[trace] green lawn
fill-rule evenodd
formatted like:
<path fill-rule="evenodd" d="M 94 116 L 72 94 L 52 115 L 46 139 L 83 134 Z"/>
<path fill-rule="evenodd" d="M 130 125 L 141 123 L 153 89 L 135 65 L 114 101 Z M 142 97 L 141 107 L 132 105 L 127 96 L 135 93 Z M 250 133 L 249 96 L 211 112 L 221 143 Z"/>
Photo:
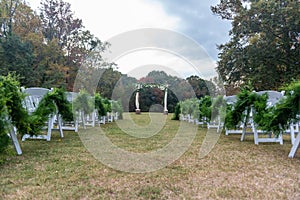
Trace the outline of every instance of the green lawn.
<path fill-rule="evenodd" d="M 169 115 L 163 128 L 154 136 L 147 138 L 135 138 L 124 133 L 118 126 L 125 127 L 128 119 L 119 122 L 119 126 L 114 122 L 94 128 L 80 129 L 80 136 L 73 132 L 65 132 L 65 138 L 60 139 L 58 133 L 54 133 L 51 141 L 29 141 L 21 142 L 23 156 L 12 156 L 8 158 L 6 163 L 0 167 L 0 199 L 300 199 L 300 157 L 298 152 L 295 159 L 289 159 L 288 154 L 291 147 L 289 137 L 285 136 L 284 145 L 274 144 L 266 144 L 254 145 L 253 136 L 247 136 L 246 141 L 239 142 L 240 135 L 221 136 L 213 150 L 203 159 L 199 159 L 199 151 L 207 130 L 199 127 L 196 136 L 188 150 L 175 162 L 162 169 L 147 173 L 131 173 L 115 170 L 104 165 L 93 156 L 84 146 L 81 139 L 86 139 L 90 136 L 104 133 L 113 143 L 123 149 L 138 153 L 149 152 L 163 147 L 170 142 L 176 134 L 179 122 L 170 120 L 171 115 Z M 138 126 L 144 126 L 150 123 L 150 117 L 146 114 L 138 115 L 130 114 Z M 189 127 L 198 129 L 194 125 L 185 123 Z M 151 130 L 157 127 L 154 120 L 154 125 Z"/>

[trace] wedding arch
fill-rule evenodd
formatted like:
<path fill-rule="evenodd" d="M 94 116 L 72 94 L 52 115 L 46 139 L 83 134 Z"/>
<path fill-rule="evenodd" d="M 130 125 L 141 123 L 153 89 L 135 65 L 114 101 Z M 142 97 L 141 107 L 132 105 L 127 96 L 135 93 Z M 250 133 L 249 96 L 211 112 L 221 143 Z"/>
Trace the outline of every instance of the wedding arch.
<path fill-rule="evenodd" d="M 140 89 L 145 88 L 158 88 L 163 91 L 164 91 L 164 105 L 163 114 L 166 115 L 168 114 L 167 104 L 167 100 L 168 86 L 167 84 L 163 84 L 149 83 L 138 83 L 136 86 L 137 90 L 136 88 L 135 104 L 136 108 L 135 110 L 136 114 L 140 114 L 141 112 L 139 104 L 139 95 Z"/>

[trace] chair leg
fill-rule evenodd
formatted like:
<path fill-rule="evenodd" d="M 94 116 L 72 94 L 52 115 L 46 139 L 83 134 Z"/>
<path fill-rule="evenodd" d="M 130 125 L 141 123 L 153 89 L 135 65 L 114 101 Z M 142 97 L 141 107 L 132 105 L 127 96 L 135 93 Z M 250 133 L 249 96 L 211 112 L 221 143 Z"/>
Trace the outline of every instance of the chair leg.
<path fill-rule="evenodd" d="M 77 118 L 74 122 L 75 124 L 75 132 L 78 132 L 78 122 Z"/>
<path fill-rule="evenodd" d="M 254 133 L 254 142 L 257 146 L 259 144 L 258 133 L 255 127 L 253 131 Z"/>
<path fill-rule="evenodd" d="M 48 122 L 48 129 L 47 136 L 46 140 L 49 141 L 51 140 L 51 136 L 53 123 L 53 118 L 51 117 L 49 117 Z"/>
<path fill-rule="evenodd" d="M 291 144 L 293 145 L 295 142 L 295 135 L 294 124 L 291 124 L 290 126 L 290 130 Z"/>
<path fill-rule="evenodd" d="M 17 138 L 15 129 L 14 127 L 10 133 L 11 138 L 13 142 L 13 144 L 18 155 L 22 155 L 22 151 Z"/>
<path fill-rule="evenodd" d="M 300 135 L 299 132 L 292 147 L 290 152 L 288 156 L 289 158 L 293 158 L 295 155 L 300 145 Z"/>
<path fill-rule="evenodd" d="M 281 133 L 280 134 L 278 137 L 280 138 L 278 138 L 281 146 L 282 144 L 283 146 L 283 137 Z"/>
<path fill-rule="evenodd" d="M 64 138 L 64 136 L 62 128 L 62 119 L 60 115 L 58 115 L 57 118 L 58 122 L 58 126 L 60 134 L 60 137 L 63 138 Z"/>
<path fill-rule="evenodd" d="M 81 118 L 84 130 L 85 128 L 86 130 L 85 117 L 85 113 L 83 111 L 81 114 Z"/>
<path fill-rule="evenodd" d="M 246 127 L 248 126 L 244 125 L 242 131 L 241 141 L 244 141 L 245 139 L 246 131 Z"/>
<path fill-rule="evenodd" d="M 225 135 L 228 136 L 230 134 L 228 132 L 230 131 L 227 129 L 225 129 Z"/>
<path fill-rule="evenodd" d="M 92 114 L 92 127 L 95 127 L 95 111 L 93 111 Z"/>

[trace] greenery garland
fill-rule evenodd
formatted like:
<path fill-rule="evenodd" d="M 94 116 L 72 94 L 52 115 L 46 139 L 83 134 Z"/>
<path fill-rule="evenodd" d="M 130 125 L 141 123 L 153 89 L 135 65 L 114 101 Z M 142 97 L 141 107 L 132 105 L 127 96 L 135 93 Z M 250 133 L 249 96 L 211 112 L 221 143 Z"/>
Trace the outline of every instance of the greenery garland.
<path fill-rule="evenodd" d="M 300 109 L 300 81 L 296 81 L 284 88 L 285 90 L 286 96 L 278 102 L 275 106 L 268 108 L 267 105 L 268 94 L 259 95 L 246 89 L 242 89 L 242 90 L 237 96 L 237 101 L 235 104 L 233 109 L 229 109 L 226 115 L 225 124 L 226 128 L 235 128 L 240 122 L 245 123 L 248 121 L 250 110 L 252 107 L 254 112 L 253 119 L 259 129 L 266 131 L 271 131 L 277 136 L 285 130 L 287 129 L 290 123 L 299 121 Z"/>
<path fill-rule="evenodd" d="M 189 106 L 186 100 L 184 101 L 180 101 L 181 113 L 184 115 L 190 114 L 188 112 L 189 109 L 188 106 Z"/>
<path fill-rule="evenodd" d="M 0 154 L 5 150 L 9 143 L 9 138 L 7 134 L 8 129 L 7 124 L 7 120 L 5 119 L 7 115 L 7 110 L 5 106 L 6 102 L 5 98 L 2 97 L 4 97 L 1 83 L 0 84 L 0 93 L 1 97 L 0 102 Z"/>
<path fill-rule="evenodd" d="M 113 112 L 111 111 L 117 112 L 119 113 L 121 118 L 122 118 L 123 109 L 122 108 L 121 104 L 117 101 L 111 101 L 107 98 L 103 98 L 99 93 L 95 93 L 93 98 L 86 90 L 81 90 L 78 95 L 74 101 L 73 106 L 76 112 L 77 111 L 82 111 L 86 114 L 90 114 L 91 113 L 96 109 L 98 113 L 98 118 L 102 117 L 107 115 L 107 112 Z"/>
<path fill-rule="evenodd" d="M 105 98 L 102 100 L 102 102 L 107 113 L 108 112 L 112 112 L 112 104 L 109 99 Z"/>
<path fill-rule="evenodd" d="M 12 126 L 11 125 L 15 126 L 19 130 L 25 130 L 27 134 L 30 130 L 30 126 L 28 122 L 28 114 L 22 103 L 25 97 L 25 95 L 21 92 L 20 87 L 17 76 L 13 74 L 10 74 L 6 76 L 0 76 L 0 113 L 1 111 L 0 118 L 0 152 L 3 152 L 7 146 L 9 142 L 9 138 L 7 135 L 11 130 Z"/>
<path fill-rule="evenodd" d="M 284 131 L 285 130 L 289 128 L 289 124 L 294 122 L 298 122 L 300 119 L 299 114 L 300 116 L 300 81 L 296 81 L 291 83 L 291 84 L 284 88 L 286 96 L 274 107 L 262 111 L 258 111 L 258 112 L 262 112 L 262 115 L 258 115 L 257 119 L 255 119 L 255 122 L 259 124 L 259 125 L 262 130 L 271 131 L 275 134 L 278 135 Z M 259 117 L 262 116 L 261 118 Z"/>
<path fill-rule="evenodd" d="M 50 115 L 55 113 L 61 116 L 63 120 L 68 121 L 73 121 L 72 105 L 71 104 L 67 99 L 66 97 L 65 90 L 56 88 L 54 88 L 53 91 L 48 92 L 42 99 L 39 104 L 37 108 L 32 114 L 28 116 L 28 122 L 30 126 L 30 130 L 26 132 L 26 130 L 19 129 L 17 130 L 23 134 L 27 133 L 31 135 L 35 135 L 41 131 L 45 124 L 48 120 Z"/>
<path fill-rule="evenodd" d="M 233 109 L 231 105 L 227 106 L 227 111 L 225 119 L 225 127 L 230 129 L 234 129 L 239 126 L 240 123 L 246 124 L 248 120 L 251 109 L 253 107 L 256 112 L 254 120 L 256 122 L 261 120 L 266 112 L 267 112 L 267 101 L 268 97 L 267 94 L 259 95 L 257 93 L 249 91 L 248 89 L 244 88 L 242 88 L 240 93 L 237 96 L 237 102 L 233 105 Z"/>
<path fill-rule="evenodd" d="M 194 119 L 198 119 L 199 117 L 199 100 L 196 98 L 190 98 L 192 99 L 187 99 L 183 101 L 180 102 L 181 113 L 184 115 L 189 115 L 193 117 Z"/>
<path fill-rule="evenodd" d="M 6 135 L 10 132 L 11 125 L 15 126 L 21 135 L 26 134 L 35 135 L 40 133 L 45 124 L 48 120 L 50 114 L 57 113 L 61 115 L 63 119 L 67 120 L 71 120 L 72 115 L 70 103 L 67 100 L 63 89 L 55 89 L 45 95 L 39 104 L 36 110 L 30 115 L 26 109 L 23 105 L 26 95 L 22 92 L 18 81 L 18 77 L 12 74 L 7 75 L 9 76 L 0 76 L 0 92 L 1 96 L 0 101 L 0 108 L 1 112 L 0 117 L 0 136 L 1 140 L 0 144 L 0 148 L 4 147 L 8 140 Z"/>

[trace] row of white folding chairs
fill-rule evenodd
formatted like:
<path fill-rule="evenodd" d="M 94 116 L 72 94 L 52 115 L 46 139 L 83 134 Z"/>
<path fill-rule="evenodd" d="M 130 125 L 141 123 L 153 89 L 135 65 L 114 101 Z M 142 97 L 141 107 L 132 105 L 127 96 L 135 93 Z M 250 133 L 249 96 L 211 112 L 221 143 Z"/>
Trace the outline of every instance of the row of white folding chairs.
<path fill-rule="evenodd" d="M 104 124 L 108 123 L 113 122 L 119 119 L 119 113 L 117 112 L 108 112 L 106 116 L 101 116 L 99 117 L 97 110 L 94 110 L 92 113 L 88 114 L 86 114 L 83 112 L 82 111 L 78 113 L 78 115 L 77 119 L 79 126 L 81 123 L 84 129 L 88 126 L 95 127 L 96 123 L 99 127 L 101 125 L 99 124 Z"/>
<path fill-rule="evenodd" d="M 27 139 L 43 139 L 47 141 L 51 141 L 51 135 L 53 130 L 58 130 L 62 139 L 64 137 L 63 130 L 72 130 L 78 133 L 78 125 L 79 121 L 76 114 L 74 116 L 74 121 L 68 122 L 63 122 L 61 116 L 57 113 L 51 113 L 48 117 L 48 121 L 44 128 L 47 130 L 47 134 L 42 135 L 38 134 L 39 135 L 34 135 L 24 134 L 21 141 L 25 141 Z M 46 94 L 52 90 L 52 89 L 41 88 L 37 87 L 33 87 L 31 88 L 22 88 L 22 92 L 26 94 L 23 105 L 31 115 L 37 108 L 40 102 Z M 9 135 L 13 142 L 15 148 L 18 155 L 23 154 L 17 139 L 17 130 L 15 127 L 11 127 L 11 131 L 10 131 Z M 100 123 L 111 122 L 115 119 L 116 121 L 119 117 L 118 113 L 114 113 L 114 117 L 110 114 L 101 118 L 102 120 L 97 121 Z M 67 100 L 71 102 L 77 97 L 77 93 L 71 92 L 66 92 Z M 95 117 L 94 120 L 95 123 Z"/>
<path fill-rule="evenodd" d="M 117 112 L 111 112 L 113 113 L 108 112 L 106 116 L 100 116 L 99 118 L 98 113 L 96 109 L 92 112 L 87 114 L 82 111 L 79 111 L 74 114 L 75 122 L 75 129 L 76 133 L 78 130 L 78 126 L 82 125 L 84 129 L 88 126 L 95 127 L 95 126 L 97 123 L 100 127 L 100 124 L 104 124 L 108 122 L 112 122 L 119 119 L 119 113 Z M 78 93 L 74 92 L 67 92 L 67 98 L 71 104 L 76 97 L 77 97 Z"/>
<path fill-rule="evenodd" d="M 241 141 L 245 140 L 246 134 L 254 134 L 254 143 L 257 144 L 264 142 L 277 142 L 283 144 L 282 134 L 278 135 L 280 136 L 275 136 L 262 130 L 259 130 L 253 120 L 253 116 L 254 110 L 251 110 L 248 119 L 243 119 L 248 121 L 246 123 L 242 123 L 235 129 L 229 129 L 225 128 L 225 135 L 234 134 L 241 134 Z M 205 118 L 201 122 L 197 119 L 193 119 L 192 115 L 189 114 L 185 115 L 181 114 L 179 119 L 187 122 L 202 125 L 206 123 L 208 129 L 215 128 L 219 131 L 223 128 L 224 124 L 219 117 L 214 120 L 208 122 Z M 274 106 L 283 97 L 283 93 L 275 91 L 261 91 L 256 94 L 262 95 L 266 93 L 268 94 L 268 99 L 267 103 L 269 107 Z M 285 131 L 285 133 L 290 133 L 292 145 L 294 142 L 295 136 L 299 131 L 298 124 L 294 125 L 295 130 L 291 131 L 291 128 Z M 228 96 L 224 97 L 227 104 L 234 106 L 237 100 L 236 94 L 232 96 Z M 292 128 L 292 123 L 291 126 Z"/>
<path fill-rule="evenodd" d="M 299 133 L 300 127 L 300 121 L 289 124 L 289 128 L 282 133 L 281 133 L 277 136 L 275 136 L 270 133 L 257 129 L 257 127 L 253 120 L 254 109 L 251 109 L 249 118 L 246 123 L 240 125 L 239 129 L 231 130 L 227 130 L 226 128 L 226 135 L 231 134 L 242 134 L 241 139 L 242 142 L 245 138 L 246 134 L 250 133 L 254 135 L 254 140 L 255 144 L 258 144 L 262 142 L 274 142 L 278 143 L 283 144 L 283 138 L 282 134 L 289 134 L 290 136 L 292 145 L 293 145 L 289 154 L 289 157 L 294 157 L 296 152 L 300 145 L 300 131 Z M 269 107 L 274 106 L 278 103 L 281 98 L 284 98 L 282 93 L 274 91 L 262 91 L 257 93 L 260 95 L 267 93 L 268 95 L 268 100 L 267 102 Z M 234 104 L 236 101 L 236 96 L 231 96 L 229 97 L 225 97 L 225 100 L 230 104 Z M 259 137 L 259 135 L 266 135 L 266 133 L 268 137 Z M 247 133 L 247 131 L 250 127 L 251 131 Z"/>
<path fill-rule="evenodd" d="M 186 122 L 192 123 L 198 125 L 202 125 L 203 128 L 205 124 L 208 129 L 217 129 L 217 131 L 218 133 L 221 129 L 222 131 L 223 123 L 221 121 L 219 116 L 214 120 L 209 121 L 204 117 L 200 120 L 196 118 L 195 118 L 190 114 L 185 114 L 187 115 L 180 114 L 180 120 L 183 121 L 188 121 Z"/>
<path fill-rule="evenodd" d="M 254 134 L 254 140 L 255 144 L 259 144 L 261 142 L 278 142 L 281 144 L 283 143 L 282 134 L 281 134 L 277 137 L 272 137 L 272 135 L 267 133 L 268 137 L 269 138 L 263 137 L 259 137 L 259 135 L 266 134 L 266 132 L 258 129 L 252 118 L 253 118 L 253 113 L 256 112 L 252 109 L 251 109 L 249 118 L 246 123 L 241 123 L 237 129 L 229 130 L 230 129 L 225 129 L 225 133 L 226 135 L 231 134 L 242 134 L 241 139 L 242 142 L 245 138 L 246 134 L 250 134 L 248 133 Z M 256 92 L 260 95 L 267 93 L 268 95 L 268 99 L 267 103 L 269 107 L 276 105 L 281 98 L 283 98 L 283 94 L 279 92 L 275 91 L 263 91 L 259 92 Z M 230 97 L 225 97 L 226 102 L 229 104 L 233 105 L 236 101 L 236 96 L 228 96 Z M 291 133 L 291 138 L 292 144 L 295 139 L 294 135 L 298 132 L 296 128 L 296 131 L 291 132 L 289 128 L 285 133 Z M 249 129 L 250 127 L 251 131 L 249 133 Z"/>
<path fill-rule="evenodd" d="M 267 134 L 268 137 L 259 137 L 259 135 L 265 135 L 266 133 L 265 131 L 259 130 L 253 121 L 252 116 L 254 111 L 250 111 L 250 116 L 246 123 L 242 123 L 235 129 L 229 129 L 225 128 L 225 133 L 226 135 L 233 134 L 242 134 L 241 139 L 242 142 L 245 138 L 246 134 L 253 134 L 254 136 L 254 140 L 255 144 L 258 144 L 262 142 L 278 142 L 283 145 L 283 141 L 281 133 L 278 137 L 272 137 L 272 134 Z M 219 131 L 222 129 L 224 124 L 221 121 L 219 117 L 215 120 L 208 122 L 204 118 L 201 122 L 197 119 L 193 119 L 193 118 L 190 114 L 184 115 L 180 114 L 180 120 L 186 121 L 190 123 L 195 123 L 199 125 L 202 125 L 206 123 L 208 129 L 215 128 Z M 276 104 L 282 97 L 282 93 L 274 91 L 262 91 L 257 94 L 261 95 L 267 92 L 269 97 L 268 102 L 268 106 L 271 106 Z M 229 104 L 234 105 L 236 102 L 236 96 L 227 96 L 229 97 L 225 97 L 226 102 Z M 291 138 L 292 144 L 295 139 L 295 134 L 298 133 L 298 129 L 296 127 L 295 131 L 290 131 L 290 129 L 287 130 L 286 133 L 290 132 L 291 134 Z M 294 126 L 297 127 L 299 126 Z M 250 131 L 248 130 L 251 129 Z"/>
<path fill-rule="evenodd" d="M 197 119 L 194 119 L 192 115 L 190 114 L 180 114 L 180 120 L 182 121 L 186 121 L 190 123 L 196 123 Z"/>

